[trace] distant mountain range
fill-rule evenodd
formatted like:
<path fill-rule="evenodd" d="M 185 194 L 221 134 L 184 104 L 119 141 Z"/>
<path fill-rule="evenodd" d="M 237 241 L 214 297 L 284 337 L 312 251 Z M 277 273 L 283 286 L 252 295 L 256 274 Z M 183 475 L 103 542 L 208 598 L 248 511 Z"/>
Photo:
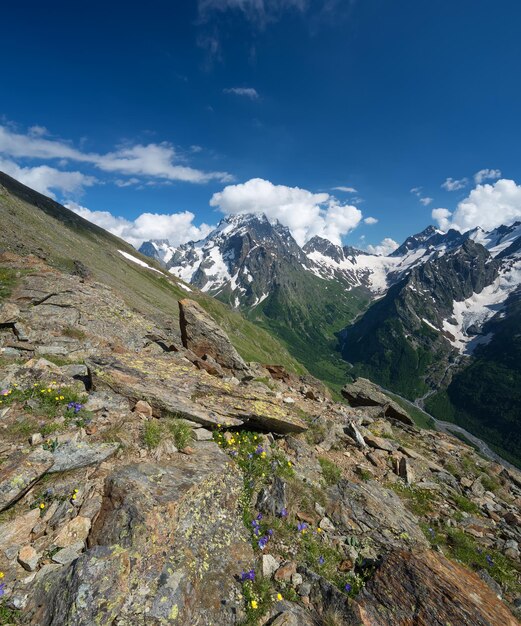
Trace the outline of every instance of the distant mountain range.
<path fill-rule="evenodd" d="M 170 273 L 242 311 L 245 316 L 272 331 L 311 372 L 336 386 L 348 375 L 364 375 L 423 406 L 442 420 L 448 417 L 481 434 L 507 454 L 521 456 L 521 223 L 501 226 L 489 232 L 478 228 L 462 233 L 453 229 L 445 233 L 431 226 L 409 238 L 389 256 L 380 256 L 347 246 L 341 247 L 317 236 L 300 248 L 286 227 L 261 215 L 228 216 L 203 240 L 172 248 L 166 240 L 145 242 L 139 250 L 162 264 Z"/>

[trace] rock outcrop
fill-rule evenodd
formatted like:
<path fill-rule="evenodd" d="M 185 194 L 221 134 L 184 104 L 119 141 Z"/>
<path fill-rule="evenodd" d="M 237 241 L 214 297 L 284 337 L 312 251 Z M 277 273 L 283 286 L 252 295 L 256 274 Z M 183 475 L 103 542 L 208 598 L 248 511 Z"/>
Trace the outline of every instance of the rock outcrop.
<path fill-rule="evenodd" d="M 181 338 L 185 348 L 191 351 L 201 358 L 210 357 L 224 368 L 243 376 L 249 373 L 248 367 L 231 343 L 227 335 L 196 301 L 188 299 L 179 300 Z"/>
<path fill-rule="evenodd" d="M 350 404 L 357 407 L 374 406 L 382 407 L 386 416 L 397 420 L 409 425 L 414 425 L 414 422 L 407 412 L 398 404 L 379 390 L 378 386 L 366 379 L 362 378 L 358 378 L 355 382 L 347 384 L 341 390 L 343 397 L 347 399 Z"/>

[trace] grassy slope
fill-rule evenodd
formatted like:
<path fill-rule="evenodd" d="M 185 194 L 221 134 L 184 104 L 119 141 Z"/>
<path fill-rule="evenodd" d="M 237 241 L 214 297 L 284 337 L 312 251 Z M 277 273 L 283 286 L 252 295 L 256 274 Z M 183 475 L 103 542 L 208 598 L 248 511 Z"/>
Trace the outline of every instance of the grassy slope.
<path fill-rule="evenodd" d="M 73 259 L 82 262 L 91 272 L 95 279 L 108 285 L 120 294 L 130 307 L 163 324 L 172 325 L 172 319 L 178 319 L 178 300 L 189 296 L 198 301 L 228 333 L 232 342 L 245 359 L 280 364 L 295 372 L 304 373 L 305 369 L 278 341 L 267 332 L 248 321 L 225 305 L 195 290 L 190 295 L 172 278 L 160 275 L 125 259 L 117 250 L 122 250 L 154 266 L 153 260 L 139 254 L 133 247 L 46 197 L 24 186 L 0 172 L 0 222 L 2 230 L 1 249 L 24 255 L 32 253 L 45 257 L 50 264 L 65 271 L 73 270 Z"/>
<path fill-rule="evenodd" d="M 304 270 L 291 282 L 295 288 L 275 289 L 273 293 L 257 307 L 246 313 L 248 318 L 267 329 L 283 343 L 295 358 L 304 364 L 311 373 L 321 379 L 336 391 L 345 384 L 350 366 L 342 359 L 338 349 L 338 341 L 336 334 L 352 321 L 359 312 L 366 307 L 369 299 L 367 294 L 360 290 L 355 289 L 348 291 L 339 283 L 324 280 Z"/>

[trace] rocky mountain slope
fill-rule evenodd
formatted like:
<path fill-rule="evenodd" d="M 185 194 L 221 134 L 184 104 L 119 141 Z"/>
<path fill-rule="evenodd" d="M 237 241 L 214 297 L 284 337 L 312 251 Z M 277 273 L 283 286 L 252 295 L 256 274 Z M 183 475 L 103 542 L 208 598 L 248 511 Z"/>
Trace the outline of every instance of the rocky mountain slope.
<path fill-rule="evenodd" d="M 2 237 L 0 241 L 0 250 L 21 254 L 35 254 L 53 266 L 80 276 L 86 275 L 114 289 L 130 307 L 178 334 L 178 299 L 189 295 L 209 311 L 229 334 L 233 343 L 245 358 L 263 362 L 273 358 L 293 371 L 304 372 L 303 368 L 276 339 L 225 306 L 165 272 L 161 267 L 138 253 L 132 246 L 72 212 L 56 202 L 32 190 L 0 172 L 0 222 L 2 226 Z M 10 281 L 10 274 L 6 271 L 1 277 L 4 284 Z"/>
<path fill-rule="evenodd" d="M 481 458 L 472 448 L 445 434 L 417 428 L 409 415 L 366 380 L 344 387 L 345 403 L 334 402 L 323 385 L 311 377 L 289 373 L 279 365 L 262 366 L 241 357 L 215 322 L 195 300 L 180 299 L 179 329 L 173 329 L 130 307 L 116 290 L 94 278 L 59 270 L 40 257 L 0 253 L 1 287 L 0 314 L 0 623 L 51 626 L 206 624 L 291 626 L 492 625 L 515 626 L 521 605 L 520 540 L 521 475 Z"/>

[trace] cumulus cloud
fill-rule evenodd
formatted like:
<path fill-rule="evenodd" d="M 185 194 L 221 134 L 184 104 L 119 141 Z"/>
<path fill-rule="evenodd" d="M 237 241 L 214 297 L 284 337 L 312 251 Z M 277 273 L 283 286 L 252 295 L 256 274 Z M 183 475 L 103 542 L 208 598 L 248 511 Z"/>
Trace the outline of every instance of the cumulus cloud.
<path fill-rule="evenodd" d="M 125 240 L 137 248 L 145 241 L 152 239 L 168 239 L 172 246 L 176 246 L 191 240 L 198 240 L 205 237 L 214 228 L 204 223 L 197 227 L 193 222 L 195 215 L 188 211 L 170 214 L 143 213 L 134 220 L 129 220 L 125 218 L 113 215 L 107 211 L 94 211 L 75 203 L 69 203 L 65 206 L 84 218 Z"/>
<path fill-rule="evenodd" d="M 297 242 L 302 245 L 312 237 L 318 235 L 326 238 L 337 244 L 341 244 L 341 237 L 357 227 L 362 218 L 362 212 L 354 206 L 340 203 L 335 197 L 327 193 L 314 193 L 305 189 L 274 184 L 264 179 L 256 178 L 241 184 L 229 185 L 220 192 L 213 194 L 209 204 L 226 214 L 255 213 L 264 213 L 269 219 L 277 219 L 289 228 Z"/>
<path fill-rule="evenodd" d="M 66 196 L 74 196 L 81 195 L 85 187 L 95 184 L 97 181 L 94 177 L 85 175 L 78 171 L 63 171 L 44 165 L 33 167 L 20 167 L 15 161 L 0 158 L 0 170 L 22 183 L 43 194 L 52 198 L 56 198 L 55 193 L 57 191 Z"/>
<path fill-rule="evenodd" d="M 373 225 L 377 223 L 378 223 L 378 219 L 373 217 L 368 217 L 364 219 L 364 223 L 368 225 Z"/>
<path fill-rule="evenodd" d="M 457 179 L 459 180 L 448 177 L 440 187 L 448 191 L 455 191 L 460 190 L 466 187 L 469 182 L 467 178 Z"/>
<path fill-rule="evenodd" d="M 499 169 L 483 169 L 479 171 L 474 175 L 474 180 L 477 184 L 481 184 L 484 180 L 495 180 L 500 178 L 502 174 Z"/>
<path fill-rule="evenodd" d="M 399 247 L 399 244 L 391 238 L 386 237 L 377 246 L 370 245 L 367 246 L 367 251 L 372 254 L 386 256 L 390 254 Z"/>
<path fill-rule="evenodd" d="M 337 186 L 332 188 L 334 190 L 341 191 L 347 193 L 357 193 L 357 189 L 353 188 L 355 187 L 341 186 Z"/>
<path fill-rule="evenodd" d="M 437 208 L 432 211 L 432 217 L 438 222 L 440 229 L 445 231 L 451 228 L 464 232 L 478 226 L 486 230 L 491 230 L 503 224 L 510 224 L 517 220 L 521 220 L 521 185 L 517 185 L 514 180 L 501 179 L 492 184 L 481 184 L 471 191 L 468 197 L 460 202 L 453 213 L 445 208 Z"/>
<path fill-rule="evenodd" d="M 102 171 L 122 174 L 196 183 L 205 183 L 211 180 L 229 181 L 233 178 L 225 172 L 205 172 L 179 163 L 179 159 L 173 146 L 169 142 L 129 145 L 120 147 L 113 151 L 103 154 L 84 152 L 63 141 L 48 139 L 38 134 L 25 134 L 17 133 L 5 126 L 0 126 L 0 153 L 15 158 L 28 158 L 46 160 L 58 159 L 88 164 Z"/>
<path fill-rule="evenodd" d="M 247 98 L 253 100 L 258 99 L 259 95 L 255 88 L 248 87 L 250 88 L 242 87 L 235 87 L 231 88 L 227 88 L 222 91 L 227 94 L 231 94 Z"/>

